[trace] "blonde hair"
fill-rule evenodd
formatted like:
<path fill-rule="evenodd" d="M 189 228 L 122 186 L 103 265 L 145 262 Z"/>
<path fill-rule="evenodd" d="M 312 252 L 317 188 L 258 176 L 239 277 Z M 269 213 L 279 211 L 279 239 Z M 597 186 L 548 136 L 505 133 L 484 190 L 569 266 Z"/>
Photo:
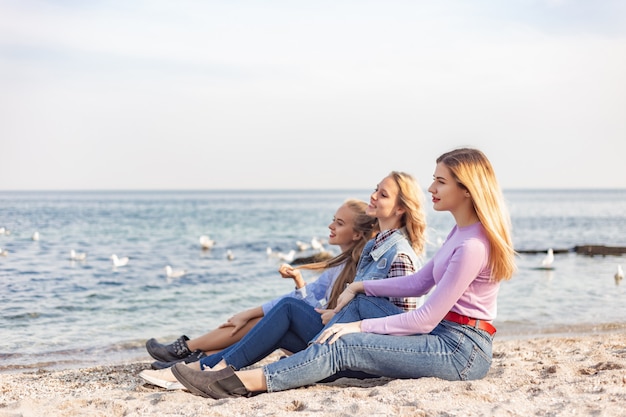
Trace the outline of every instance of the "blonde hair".
<path fill-rule="evenodd" d="M 392 171 L 389 175 L 395 181 L 399 189 L 397 203 L 406 210 L 401 219 L 402 226 L 406 228 L 407 237 L 412 247 L 418 255 L 423 255 L 425 251 L 426 239 L 426 216 L 423 205 L 424 197 L 421 188 L 416 181 L 413 176 L 407 173 L 398 171 Z"/>
<path fill-rule="evenodd" d="M 331 309 L 336 306 L 337 298 L 344 290 L 347 284 L 352 283 L 355 277 L 357 265 L 362 251 L 366 243 L 373 238 L 380 231 L 377 218 L 364 214 L 368 204 L 366 202 L 354 199 L 348 199 L 343 203 L 355 214 L 353 227 L 353 231 L 359 234 L 359 239 L 352 242 L 351 247 L 332 259 L 325 261 L 299 266 L 298 269 L 305 269 L 316 270 L 325 269 L 344 264 L 344 267 L 335 281 L 329 298 L 327 308 Z"/>
<path fill-rule="evenodd" d="M 442 163 L 446 165 L 459 185 L 470 193 L 475 211 L 486 232 L 490 245 L 490 252 L 489 266 L 491 270 L 491 279 L 498 281 L 510 279 L 516 269 L 514 259 L 515 255 L 511 235 L 511 223 L 508 211 L 491 163 L 481 151 L 469 148 L 460 148 L 443 154 L 437 159 L 437 163 Z"/>

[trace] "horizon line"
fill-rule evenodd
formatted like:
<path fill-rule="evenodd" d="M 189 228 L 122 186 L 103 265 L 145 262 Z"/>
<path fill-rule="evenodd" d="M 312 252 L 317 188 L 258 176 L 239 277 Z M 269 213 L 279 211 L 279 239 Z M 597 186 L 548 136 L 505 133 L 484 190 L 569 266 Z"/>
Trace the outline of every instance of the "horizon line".
<path fill-rule="evenodd" d="M 302 192 L 306 191 L 317 192 L 367 191 L 371 188 L 205 188 L 183 188 L 179 189 L 171 188 L 155 189 L 149 188 L 131 188 L 127 189 L 105 188 L 99 189 L 0 189 L 0 193 L 9 193 L 14 192 L 18 193 L 39 192 L 43 193 L 48 192 L 113 192 L 118 192 L 122 193 L 131 192 Z M 626 187 L 561 187 L 510 187 L 501 189 L 504 191 L 602 191 L 626 191 Z"/>

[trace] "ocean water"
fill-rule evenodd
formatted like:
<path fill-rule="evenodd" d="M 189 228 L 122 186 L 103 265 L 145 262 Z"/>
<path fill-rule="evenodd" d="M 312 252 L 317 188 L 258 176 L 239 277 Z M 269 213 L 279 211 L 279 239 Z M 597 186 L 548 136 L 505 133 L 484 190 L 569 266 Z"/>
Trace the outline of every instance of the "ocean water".
<path fill-rule="evenodd" d="M 165 341 L 186 334 L 193 338 L 217 326 L 231 315 L 291 290 L 294 284 L 276 274 L 280 261 L 267 255 L 266 248 L 286 253 L 296 248 L 295 241 L 309 241 L 314 237 L 325 239 L 335 210 L 348 197 L 368 200 L 370 190 L 335 191 L 200 191 L 168 192 L 0 192 L 0 226 L 10 233 L 0 233 L 0 248 L 8 252 L 0 258 L 0 372 L 45 367 L 72 367 L 150 359 L 143 346 L 150 336 Z M 619 263 L 626 269 L 626 256 L 587 256 L 569 252 L 556 254 L 554 270 L 538 270 L 543 254 L 520 254 L 516 276 L 501 286 L 497 321 L 498 337 L 524 337 L 540 334 L 564 334 L 587 331 L 626 330 L 626 282 L 617 285 L 613 277 Z M 517 190 L 504 192 L 511 212 L 515 245 L 520 250 L 570 249 L 583 244 L 626 246 L 626 190 Z M 434 213 L 428 201 L 429 244 L 427 257 L 431 256 L 454 223 L 449 213 Z M 163 268 L 167 265 L 188 271 L 182 278 L 168 279 Z M 127 266 L 114 268 L 110 258 L 113 253 L 131 258 Z M 213 250 L 201 250 L 199 236 L 208 235 L 217 242 Z M 88 253 L 85 261 L 70 261 L 71 250 Z M 312 281 L 317 275 L 306 271 L 305 276 Z M 230 250 L 236 258 L 228 261 L 226 253 Z M 311 255 L 311 250 L 295 256 Z M 36 231 L 40 240 L 31 239 Z"/>

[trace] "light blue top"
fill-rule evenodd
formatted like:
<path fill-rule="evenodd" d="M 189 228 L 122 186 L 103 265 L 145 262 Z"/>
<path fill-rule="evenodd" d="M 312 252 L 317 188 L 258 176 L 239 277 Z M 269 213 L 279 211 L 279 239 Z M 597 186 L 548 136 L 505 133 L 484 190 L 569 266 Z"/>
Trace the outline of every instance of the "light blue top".
<path fill-rule="evenodd" d="M 345 263 L 337 266 L 326 269 L 316 280 L 299 289 L 297 289 L 287 294 L 265 303 L 262 305 L 263 313 L 266 314 L 282 299 L 288 297 L 299 299 L 305 302 L 315 308 L 320 308 L 325 309 L 328 303 L 328 300 L 332 291 L 333 285 L 342 270 L 343 270 Z"/>

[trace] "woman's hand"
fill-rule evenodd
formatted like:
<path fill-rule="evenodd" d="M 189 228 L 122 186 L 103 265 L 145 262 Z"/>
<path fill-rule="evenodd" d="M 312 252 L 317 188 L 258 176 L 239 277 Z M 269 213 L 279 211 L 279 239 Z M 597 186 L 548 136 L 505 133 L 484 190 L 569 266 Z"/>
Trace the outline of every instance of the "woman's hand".
<path fill-rule="evenodd" d="M 304 279 L 302 277 L 301 271 L 295 268 L 288 264 L 282 264 L 279 268 L 279 272 L 283 278 L 289 278 L 293 279 L 297 289 L 304 287 L 305 285 Z"/>
<path fill-rule="evenodd" d="M 334 310 L 322 309 L 316 309 L 318 308 L 314 309 L 321 315 L 321 319 L 323 324 L 326 325 L 334 316 L 336 314 Z"/>
<path fill-rule="evenodd" d="M 360 292 L 364 292 L 363 286 L 363 282 L 354 282 L 349 285 L 346 288 L 339 296 L 337 300 L 337 304 L 334 310 L 336 312 L 338 312 L 357 296 L 355 295 Z"/>
<path fill-rule="evenodd" d="M 295 269 L 290 265 L 285 263 L 280 265 L 278 272 L 280 273 L 283 278 L 292 278 L 294 277 L 294 273 Z"/>
<path fill-rule="evenodd" d="M 326 329 L 322 332 L 316 341 L 316 343 L 323 343 L 328 340 L 328 344 L 332 344 L 342 336 L 347 334 L 354 333 L 361 333 L 361 321 L 357 322 L 345 323 L 337 323 Z"/>
<path fill-rule="evenodd" d="M 248 323 L 249 319 L 247 312 L 241 312 L 236 314 L 230 318 L 224 323 L 219 326 L 219 328 L 233 327 L 233 331 L 231 332 L 231 336 L 233 336 L 242 328 Z"/>

